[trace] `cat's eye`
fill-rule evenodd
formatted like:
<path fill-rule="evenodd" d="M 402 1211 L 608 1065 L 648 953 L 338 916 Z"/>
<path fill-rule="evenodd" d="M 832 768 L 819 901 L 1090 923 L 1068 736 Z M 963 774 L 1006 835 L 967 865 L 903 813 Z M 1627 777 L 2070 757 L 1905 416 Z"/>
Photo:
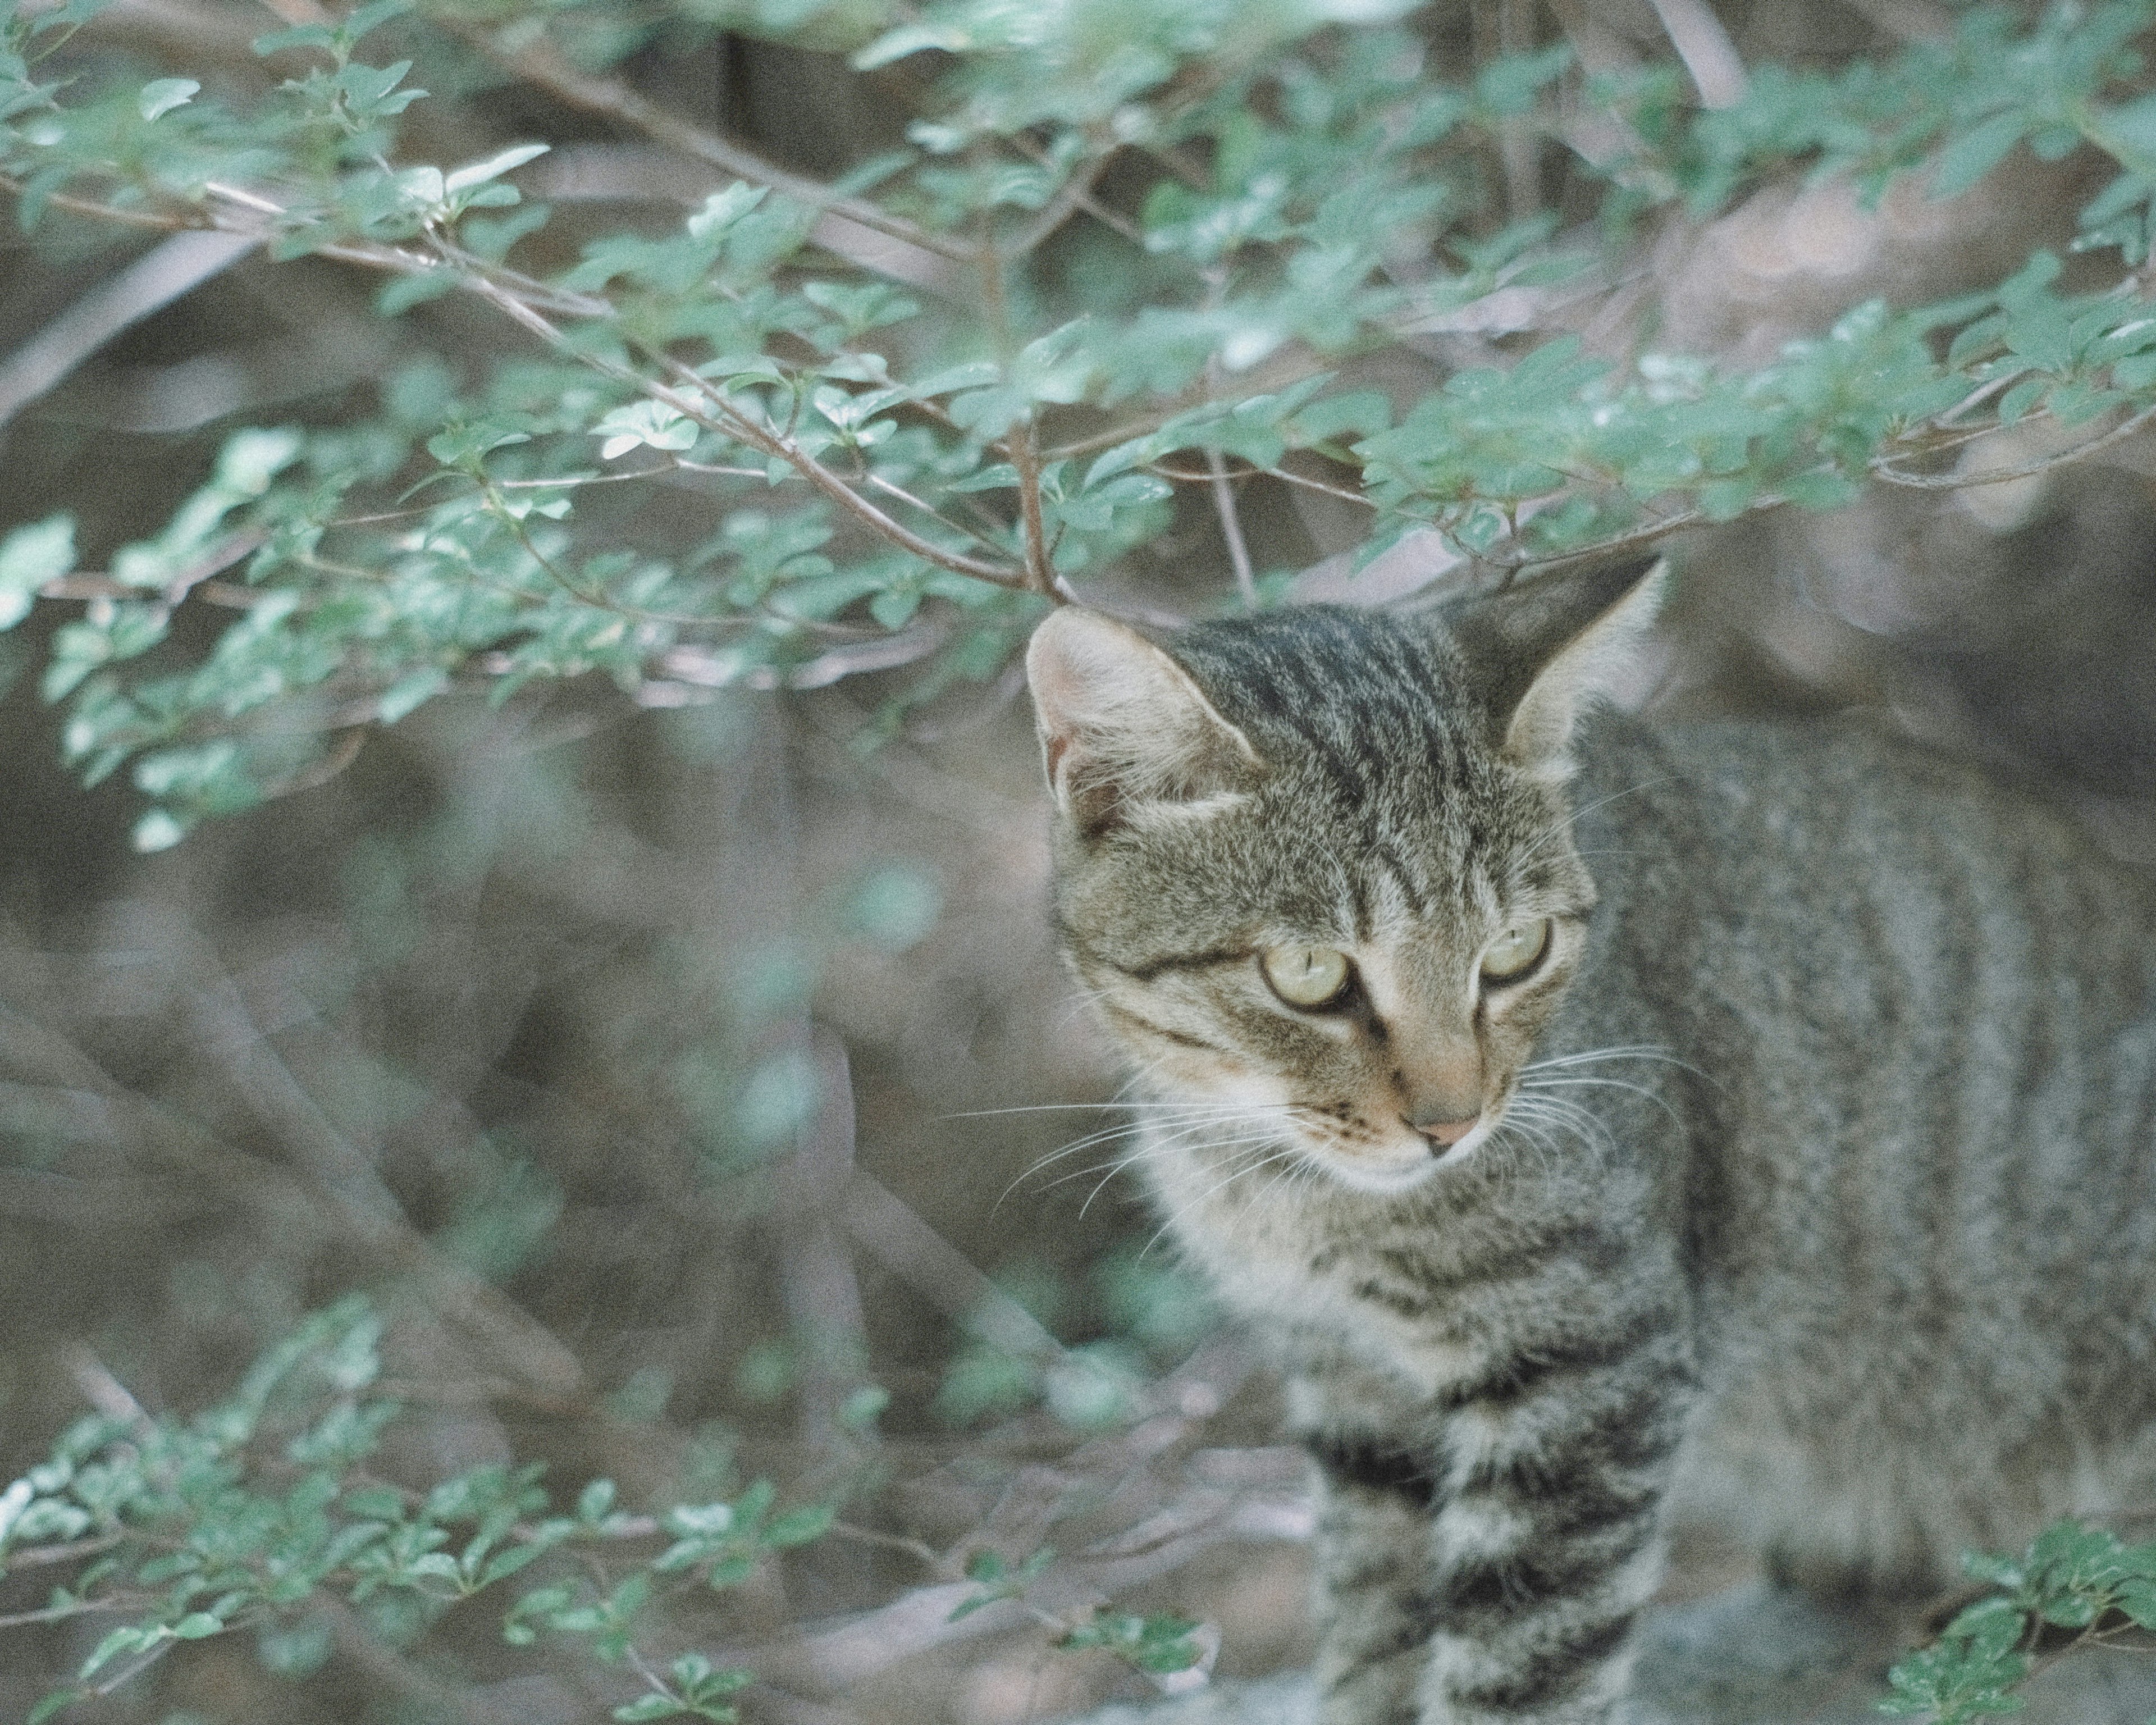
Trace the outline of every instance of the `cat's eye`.
<path fill-rule="evenodd" d="M 1345 993 L 1352 973 L 1348 957 L 1337 950 L 1299 946 L 1269 947 L 1260 956 L 1261 967 L 1268 983 L 1285 1002 L 1303 1009 L 1317 1009 L 1334 1003 Z"/>
<path fill-rule="evenodd" d="M 1544 955 L 1551 939 L 1552 924 L 1548 918 L 1539 918 L 1508 926 L 1485 950 L 1481 963 L 1481 974 L 1486 982 L 1501 983 L 1518 980 L 1532 970 Z"/>

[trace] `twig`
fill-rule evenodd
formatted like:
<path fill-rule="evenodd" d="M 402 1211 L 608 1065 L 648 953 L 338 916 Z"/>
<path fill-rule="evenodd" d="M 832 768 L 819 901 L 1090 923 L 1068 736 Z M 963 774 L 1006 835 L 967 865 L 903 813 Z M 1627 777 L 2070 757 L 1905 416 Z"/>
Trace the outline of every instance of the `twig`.
<path fill-rule="evenodd" d="M 904 1553 L 914 1557 L 946 1581 L 957 1579 L 947 1557 L 920 1539 L 891 1534 L 841 1520 L 833 1522 L 829 1532 L 842 1538 Z"/>
<path fill-rule="evenodd" d="M 1018 475 L 1029 587 L 1046 596 L 1066 602 L 1075 598 L 1050 562 L 1041 499 L 1040 465 L 1033 417 L 1029 413 L 1003 442 Z"/>
<path fill-rule="evenodd" d="M 0 1615 L 0 1630 L 61 1620 L 89 1613 L 126 1610 L 135 1609 L 117 1601 L 106 1599 L 80 1599 L 62 1605 L 54 1605 L 14 1614 Z M 10 1558 L 10 1566 L 17 1560 Z"/>
<path fill-rule="evenodd" d="M 459 284 L 467 290 L 494 305 L 552 347 L 671 407 L 696 424 L 786 461 L 809 484 L 870 527 L 924 561 L 947 570 L 1019 591 L 1031 585 L 1024 572 L 950 552 L 916 534 L 857 492 L 783 433 L 757 424 L 737 411 L 689 367 L 659 356 L 696 393 L 687 394 L 572 342 L 536 309 L 483 275 L 473 275 Z"/>
<path fill-rule="evenodd" d="M 941 524 L 992 550 L 1002 550 L 1001 546 L 980 530 L 955 521 L 924 500 L 871 471 L 863 475 L 864 483 L 920 511 Z"/>
<path fill-rule="evenodd" d="M 140 1431 L 146 1431 L 153 1423 L 137 1399 L 110 1369 L 84 1344 L 74 1342 L 63 1349 L 63 1358 L 80 1393 L 106 1419 L 123 1422 Z"/>
<path fill-rule="evenodd" d="M 1215 447 L 1206 449 L 1213 499 L 1240 596 L 1246 610 L 1255 610 L 1257 600 L 1254 572 L 1222 453 Z"/>
<path fill-rule="evenodd" d="M 888 1270 L 993 1347 L 1018 1357 L 1041 1361 L 1060 1358 L 1062 1345 L 1023 1305 L 990 1279 L 873 1176 L 856 1170 L 844 1199 L 844 1220 L 850 1235 Z"/>
<path fill-rule="evenodd" d="M 1050 557 L 1041 497 L 1041 465 L 1034 413 L 1031 406 L 999 442 L 1017 474 L 1027 587 L 1045 596 L 1066 599 L 1071 597 L 1055 573 Z M 1006 375 L 1014 361 L 1014 346 L 1003 277 L 1005 259 L 986 241 L 978 253 L 984 307 L 992 329 L 1000 363 Z"/>
<path fill-rule="evenodd" d="M 54 208 L 121 224 L 168 234 L 213 230 L 216 223 L 144 211 L 131 210 L 66 193 L 53 193 L 46 194 L 43 202 Z M 25 190 L 23 182 L 13 176 L 0 174 L 0 189 L 21 196 Z"/>
<path fill-rule="evenodd" d="M 1029 254 L 1064 224 L 1074 212 L 1083 211 L 1132 243 L 1143 244 L 1143 232 L 1132 221 L 1098 201 L 1091 193 L 1115 152 L 1112 147 L 1087 161 L 1065 180 L 1031 224 L 1011 242 L 1003 255 L 1014 259 Z M 1046 165 L 1046 156 L 1021 132 L 1014 136 L 1012 141 L 1038 164 Z"/>
<path fill-rule="evenodd" d="M 813 1037 L 819 1045 L 810 1056 L 821 1082 L 814 1114 L 798 1138 L 785 1172 L 787 1201 L 782 1219 L 783 1291 L 792 1330 L 803 1347 L 807 1360 L 798 1398 L 803 1442 L 810 1455 L 826 1456 L 846 1452 L 853 1437 L 838 1417 L 847 1397 L 863 1383 L 868 1354 L 865 1312 L 857 1276 L 834 1220 L 834 1197 L 844 1190 L 854 1168 L 855 1111 L 850 1070 L 844 1043 L 831 1036 Z"/>
<path fill-rule="evenodd" d="M 818 182 L 793 173 L 658 106 L 622 80 L 580 71 L 547 40 L 519 48 L 504 48 L 495 33 L 474 24 L 458 32 L 489 59 L 572 106 L 609 116 L 681 154 L 702 161 L 752 183 L 766 185 L 800 203 L 844 218 L 891 238 L 962 263 L 973 261 L 977 250 L 971 245 L 890 213 L 873 203 L 845 196 Z"/>
<path fill-rule="evenodd" d="M 1965 489 L 2033 477 L 2071 463 L 2128 438 L 2156 418 L 2156 405 L 2138 412 L 2107 432 L 2041 459 L 2015 467 L 1933 475 L 1908 474 L 1894 466 L 1892 452 L 1883 453 L 1871 462 L 1871 471 L 1886 482 L 1907 488 L 1947 490 Z"/>

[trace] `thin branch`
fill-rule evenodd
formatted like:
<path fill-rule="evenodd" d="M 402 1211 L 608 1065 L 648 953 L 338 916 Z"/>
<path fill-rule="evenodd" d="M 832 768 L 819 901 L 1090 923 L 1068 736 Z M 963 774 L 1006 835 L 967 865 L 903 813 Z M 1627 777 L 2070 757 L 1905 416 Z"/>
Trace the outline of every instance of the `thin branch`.
<path fill-rule="evenodd" d="M 850 220 L 891 238 L 963 264 L 975 259 L 976 248 L 888 213 L 875 203 L 840 194 L 819 182 L 798 176 L 656 105 L 623 80 L 578 71 L 550 41 L 514 49 L 503 47 L 495 33 L 474 24 L 458 33 L 495 63 L 572 107 L 608 116 L 685 156 L 703 162 L 750 182 L 767 186 L 798 202 Z"/>
<path fill-rule="evenodd" d="M 1914 489 L 1957 490 L 2002 483 L 2036 476 L 2073 462 L 2128 438 L 2156 419 L 2156 405 L 2130 416 L 2107 432 L 2044 458 L 2010 468 L 1957 471 L 1938 475 L 1912 475 L 1895 468 L 1892 452 L 1873 458 L 1871 471 L 1887 483 Z"/>
<path fill-rule="evenodd" d="M 0 359 L 0 424 L 12 418 L 26 405 L 47 393 L 90 356 L 128 328 L 236 263 L 258 242 L 251 237 L 196 230 L 175 234 L 84 292 L 16 350 Z"/>
<path fill-rule="evenodd" d="M 1377 506 L 1362 491 L 1332 484 L 1277 466 L 1258 470 L 1269 476 L 1291 485 L 1315 491 L 1374 511 Z"/>
<path fill-rule="evenodd" d="M 1049 598 L 1070 598 L 1054 572 L 1046 533 L 1041 495 L 1041 465 L 1034 411 L 1031 407 L 999 442 L 1017 474 L 1027 586 Z M 1013 362 L 1014 346 L 1004 280 L 1004 259 L 985 241 L 978 253 L 983 305 L 991 326 L 1000 364 L 1007 377 Z"/>
<path fill-rule="evenodd" d="M 1064 181 L 1033 222 L 1004 250 L 1004 256 L 1014 259 L 1029 254 L 1064 224 L 1075 212 L 1082 211 L 1131 242 L 1142 245 L 1144 234 L 1136 224 L 1093 197 L 1093 189 L 1114 154 L 1113 148 L 1091 157 Z M 1046 166 L 1047 157 L 1022 134 L 1016 134 L 1011 141 L 1038 164 Z"/>
<path fill-rule="evenodd" d="M 580 349 L 534 307 L 483 275 L 472 275 L 459 284 L 468 291 L 490 302 L 550 347 L 676 409 L 696 424 L 786 461 L 809 484 L 865 524 L 922 560 L 948 571 L 1021 591 L 1031 585 L 1022 572 L 952 552 L 916 534 L 854 490 L 784 434 L 758 424 L 740 413 L 694 371 L 662 355 L 658 356 L 681 380 L 685 388 L 670 388 L 602 355 Z"/>
<path fill-rule="evenodd" d="M 1055 572 L 1049 558 L 1041 495 L 1040 464 L 1033 418 L 1029 413 L 1004 440 L 1004 446 L 1017 471 L 1029 587 L 1045 595 L 1067 600 L 1074 597 Z"/>
<path fill-rule="evenodd" d="M 1041 451 L 1041 459 L 1047 465 L 1104 451 L 1154 432 L 1170 421 L 1213 400 L 1213 388 L 1209 383 L 1186 389 L 1151 410 L 1101 432 L 1079 438 Z M 1336 368 L 1337 361 L 1328 363 L 1304 350 L 1289 353 L 1238 374 L 1240 394 L 1274 393 L 1304 379 Z"/>
<path fill-rule="evenodd" d="M 890 1534 L 841 1520 L 833 1522 L 829 1532 L 837 1536 L 885 1548 L 898 1551 L 915 1557 L 942 1579 L 951 1581 L 962 1579 L 945 1555 L 920 1539 Z"/>
<path fill-rule="evenodd" d="M 110 222 L 167 234 L 213 230 L 217 223 L 126 208 L 65 193 L 47 193 L 43 201 L 51 207 Z M 23 182 L 12 175 L 0 174 L 0 189 L 20 197 L 25 191 Z"/>
<path fill-rule="evenodd" d="M 872 472 L 863 475 L 864 483 L 920 511 L 941 524 L 992 550 L 1000 551 L 1002 547 L 995 540 L 979 530 L 953 521 L 921 498 Z"/>
<path fill-rule="evenodd" d="M 1246 609 L 1255 610 L 1257 601 L 1254 572 L 1223 455 L 1217 448 L 1206 450 L 1213 499 L 1234 573 L 1238 593 Z"/>
<path fill-rule="evenodd" d="M 1362 491 L 1334 485 L 1276 465 L 1263 467 L 1251 466 L 1233 478 L 1260 474 L 1296 487 L 1310 490 L 1374 511 L 1378 506 Z M 1147 464 L 1143 470 L 1174 483 L 1209 484 L 1213 475 L 1209 472 L 1191 472 L 1173 466 L 1163 460 Z"/>
<path fill-rule="evenodd" d="M 134 1609 L 111 1599 L 74 1600 L 66 1605 L 55 1605 L 8 1615 L 0 1615 L 0 1630 L 61 1620 L 89 1613 L 116 1611 Z"/>

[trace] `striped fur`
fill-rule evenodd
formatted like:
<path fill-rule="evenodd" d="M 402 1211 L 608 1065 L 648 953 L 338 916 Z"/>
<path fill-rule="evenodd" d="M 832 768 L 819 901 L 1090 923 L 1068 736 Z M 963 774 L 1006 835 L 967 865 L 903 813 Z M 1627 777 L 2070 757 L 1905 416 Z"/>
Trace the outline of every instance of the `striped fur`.
<path fill-rule="evenodd" d="M 2145 1503 L 2156 1477 L 2155 988 L 2149 895 L 2041 805 L 1855 726 L 1662 731 L 1575 715 L 1637 621 L 1633 578 L 1599 573 L 1524 603 L 1420 621 L 1322 607 L 1202 625 L 1155 643 L 1099 620 L 1045 625 L 1032 664 L 1059 794 L 1057 918 L 1069 959 L 1158 1100 L 1203 1107 L 1148 1131 L 1145 1177 L 1180 1246 L 1277 1345 L 1323 1494 L 1318 1608 L 1327 1725 L 1602 1721 L 1622 1694 L 1632 1625 L 1659 1584 L 1665 1526 L 1685 1506 L 1742 1516 L 1779 1574 L 1821 1589 L 1922 1587 L 1948 1575 L 1959 1547 L 2020 1538 L 2051 1515 Z M 1255 954 L 1283 942 L 1350 953 L 1358 991 L 1322 1014 L 1295 1009 L 1266 988 Z M 1479 1071 L 1483 1123 L 1449 1150 L 1406 1126 L 1418 1070 Z M 1477 983 L 1476 955 L 1505 920 L 1530 911 L 1556 929 L 1542 968 L 1516 987 Z M 1162 751 L 1137 791 L 1128 762 Z"/>

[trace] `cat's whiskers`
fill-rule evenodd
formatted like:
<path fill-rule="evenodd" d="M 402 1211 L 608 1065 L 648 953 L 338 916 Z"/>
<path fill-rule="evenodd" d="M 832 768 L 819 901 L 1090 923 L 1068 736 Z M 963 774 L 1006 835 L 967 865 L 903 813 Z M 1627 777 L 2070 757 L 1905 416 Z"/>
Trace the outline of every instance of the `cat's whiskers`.
<path fill-rule="evenodd" d="M 1669 1102 L 1655 1090 L 1628 1081 L 1604 1076 L 1584 1076 L 1563 1077 L 1539 1077 L 1522 1081 L 1522 1091 L 1542 1093 L 1558 1089 L 1590 1088 L 1617 1090 L 1640 1096 L 1653 1104 L 1680 1127 L 1683 1121 Z"/>
<path fill-rule="evenodd" d="M 1140 1138 L 1137 1148 L 1105 1164 L 1096 1163 L 1047 1182 L 1043 1190 L 1106 1171 L 1105 1176 L 1081 1207 L 1081 1216 L 1118 1172 L 1160 1153 L 1194 1145 L 1202 1149 L 1235 1152 L 1246 1146 L 1275 1144 L 1280 1141 L 1279 1123 L 1296 1111 L 1281 1105 L 1262 1104 L 1187 1104 L 1185 1117 L 1163 1122 L 1155 1119 L 1141 1119 L 1096 1132 L 1037 1162 L 1019 1178 L 1024 1179 L 1069 1154 L 1123 1137 Z M 1255 1126 L 1268 1128 L 1246 1136 L 1224 1137 L 1214 1136 L 1222 1130 Z"/>
<path fill-rule="evenodd" d="M 1614 1142 L 1607 1125 L 1584 1106 L 1562 1098 L 1517 1092 L 1505 1116 L 1505 1125 L 1517 1124 L 1523 1136 L 1534 1131 L 1542 1172 L 1546 1178 L 1558 1178 L 1568 1168 L 1562 1153 L 1562 1141 L 1568 1137 L 1577 1141 L 1592 1154 L 1604 1153 Z M 1539 1135 L 1543 1132 L 1555 1135 L 1558 1142 Z"/>
<path fill-rule="evenodd" d="M 1278 1162 L 1299 1160 L 1307 1155 L 1301 1146 L 1291 1143 L 1275 1149 L 1273 1153 L 1242 1167 L 1238 1168 L 1174 1209 L 1150 1238 L 1137 1256 L 1140 1261 L 1183 1218 L 1235 1182 Z"/>
<path fill-rule="evenodd" d="M 1514 1141 L 1522 1147 L 1537 1176 L 1544 1181 L 1553 1177 L 1561 1166 L 1558 1146 L 1551 1136 L 1548 1123 L 1516 1115 L 1509 1110 L 1492 1138 L 1500 1141 L 1509 1132 L 1516 1135 Z M 1497 1177 L 1507 1183 L 1518 1178 L 1519 1169 L 1502 1168 Z"/>
<path fill-rule="evenodd" d="M 1520 1111 L 1523 1118 L 1534 1118 L 1548 1125 L 1565 1127 L 1594 1148 L 1606 1148 L 1614 1140 L 1608 1125 L 1584 1105 L 1567 1098 L 1523 1090 L 1514 1096 L 1512 1107 Z"/>
<path fill-rule="evenodd" d="M 1528 1063 L 1521 1069 L 1522 1076 L 1617 1060 L 1638 1060 L 1671 1066 L 1698 1078 L 1717 1090 L 1725 1088 L 1712 1075 L 1656 1044 L 1616 1045 Z"/>
<path fill-rule="evenodd" d="M 1168 1142 L 1179 1142 L 1183 1137 L 1221 1126 L 1236 1125 L 1252 1118 L 1253 1104 L 1159 1104 L 1166 1120 L 1158 1115 L 1122 1121 L 1086 1135 L 1041 1157 L 1011 1179 L 992 1208 L 991 1214 L 1021 1185 L 1055 1163 L 1073 1155 L 1123 1138 L 1167 1129 Z M 1124 1103 L 1113 1106 L 1134 1109 L 1146 1105 Z M 1095 1170 L 1081 1168 L 1075 1178 Z M 1026 1112 L 1034 1111 L 1021 1109 L 999 1111 Z M 1050 1182 L 1048 1189 L 1063 1181 Z"/>

